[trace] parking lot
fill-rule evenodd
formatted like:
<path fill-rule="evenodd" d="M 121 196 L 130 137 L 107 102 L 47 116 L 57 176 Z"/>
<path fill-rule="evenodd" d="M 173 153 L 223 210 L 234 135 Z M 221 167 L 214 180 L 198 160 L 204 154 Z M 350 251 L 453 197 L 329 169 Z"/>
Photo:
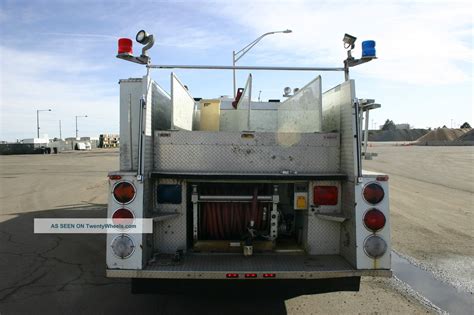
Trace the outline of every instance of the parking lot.
<path fill-rule="evenodd" d="M 0 190 L 1 206 L 0 229 L 0 314 L 26 314 L 89 313 L 114 314 L 137 313 L 147 314 L 246 313 L 298 314 L 357 313 L 433 313 L 408 292 L 405 286 L 394 279 L 363 279 L 360 292 L 344 292 L 300 297 L 288 300 L 237 299 L 232 297 L 222 299 L 181 296 L 131 295 L 129 281 L 105 278 L 105 235 L 86 234 L 40 235 L 33 233 L 33 218 L 71 217 L 88 218 L 105 217 L 107 193 L 107 172 L 118 168 L 118 150 L 98 150 L 90 152 L 75 152 L 53 155 L 0 156 Z M 473 152 L 471 148 L 386 147 L 374 148 L 379 154 L 378 159 L 365 163 L 368 169 L 388 172 L 390 179 L 393 248 L 399 252 L 418 260 L 445 277 L 447 282 L 457 282 L 462 289 L 472 287 L 472 259 L 474 255 L 472 246 Z M 446 160 L 452 163 L 439 164 Z"/>

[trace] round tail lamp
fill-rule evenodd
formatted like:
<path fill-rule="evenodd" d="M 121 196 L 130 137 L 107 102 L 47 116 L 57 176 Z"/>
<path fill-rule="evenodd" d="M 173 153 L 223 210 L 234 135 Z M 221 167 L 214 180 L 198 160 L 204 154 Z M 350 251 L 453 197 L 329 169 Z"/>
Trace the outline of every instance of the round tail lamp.
<path fill-rule="evenodd" d="M 113 195 L 115 199 L 118 203 L 125 204 L 129 203 L 134 199 L 136 192 L 134 187 L 131 183 L 127 182 L 120 182 L 115 185 L 115 186 L 113 190 Z"/>
<path fill-rule="evenodd" d="M 134 216 L 132 212 L 130 210 L 123 208 L 122 208 L 115 211 L 112 216 L 112 220 L 114 224 L 121 224 L 123 225 L 132 224 L 134 220 Z"/>
<path fill-rule="evenodd" d="M 370 183 L 364 187 L 363 194 L 364 199 L 369 203 L 374 205 L 380 203 L 383 199 L 385 194 L 383 189 L 379 184 L 375 183 Z"/>
<path fill-rule="evenodd" d="M 376 209 L 371 209 L 365 213 L 364 218 L 364 223 L 367 229 L 368 229 L 375 232 L 376 231 L 380 230 L 384 227 L 386 223 L 386 219 L 385 216 L 380 210 Z"/>

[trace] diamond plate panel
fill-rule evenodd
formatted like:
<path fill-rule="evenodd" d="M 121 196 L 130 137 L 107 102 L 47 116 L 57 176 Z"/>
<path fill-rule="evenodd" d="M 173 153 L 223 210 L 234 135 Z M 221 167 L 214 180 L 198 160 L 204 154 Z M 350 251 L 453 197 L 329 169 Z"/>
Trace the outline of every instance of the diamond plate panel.
<path fill-rule="evenodd" d="M 276 272 L 307 271 L 323 271 L 350 270 L 354 268 L 349 264 L 339 255 L 323 255 L 319 256 L 297 255 L 255 255 L 251 257 L 246 257 L 242 255 L 233 255 L 229 254 L 217 255 L 211 255 L 194 254 L 184 256 L 181 262 L 173 262 L 172 256 L 160 255 L 152 262 L 147 265 L 146 270 L 157 270 L 174 272 L 179 271 L 195 271 L 193 272 L 218 271 L 225 272 L 230 270 L 237 272 L 244 272 L 248 271 L 261 272 L 269 271 Z"/>
<path fill-rule="evenodd" d="M 234 173 L 280 173 L 284 171 L 296 172 L 300 174 L 311 173 L 337 173 L 339 169 L 339 135 L 335 133 L 238 133 L 224 132 L 192 132 L 180 131 L 164 132 L 156 131 L 155 136 L 155 170 L 173 172 L 200 172 L 217 173 L 221 172 Z"/>
<path fill-rule="evenodd" d="M 306 249 L 309 254 L 314 255 L 324 255 L 337 254 L 339 253 L 340 239 L 340 223 L 332 221 L 324 220 L 317 217 L 313 213 L 308 213 L 307 228 L 307 238 Z"/>
<path fill-rule="evenodd" d="M 316 216 L 316 211 L 312 211 L 314 207 L 313 202 L 313 187 L 316 185 L 339 185 L 338 181 L 312 181 L 309 185 L 309 192 L 308 196 L 311 206 L 311 210 L 306 212 L 306 215 L 303 228 L 305 247 L 308 253 L 314 255 L 322 255 L 339 254 L 340 248 L 340 230 L 341 224 L 333 221 L 324 220 Z M 322 213 L 330 214 L 339 212 L 339 206 L 323 206 L 316 209 Z"/>

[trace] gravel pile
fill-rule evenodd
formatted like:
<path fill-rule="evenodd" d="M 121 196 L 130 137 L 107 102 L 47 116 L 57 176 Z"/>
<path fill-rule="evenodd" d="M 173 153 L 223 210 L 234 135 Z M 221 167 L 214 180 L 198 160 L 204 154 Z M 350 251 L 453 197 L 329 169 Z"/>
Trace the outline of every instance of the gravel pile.
<path fill-rule="evenodd" d="M 465 129 L 470 131 L 461 136 L 457 139 L 456 140 L 456 141 L 463 142 L 474 142 L 474 129 Z"/>
<path fill-rule="evenodd" d="M 471 130 L 469 129 L 454 129 L 444 128 L 440 128 L 431 131 L 418 139 L 417 138 L 417 142 L 439 141 L 453 141 L 459 138 Z"/>
<path fill-rule="evenodd" d="M 425 129 L 400 129 L 395 130 L 375 130 L 369 131 L 369 141 L 414 141 L 428 133 L 429 131 Z"/>

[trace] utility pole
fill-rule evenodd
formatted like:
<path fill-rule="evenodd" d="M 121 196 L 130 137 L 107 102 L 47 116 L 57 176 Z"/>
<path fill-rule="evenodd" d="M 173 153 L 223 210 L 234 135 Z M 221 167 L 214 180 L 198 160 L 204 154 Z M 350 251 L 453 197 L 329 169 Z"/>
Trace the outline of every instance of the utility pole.
<path fill-rule="evenodd" d="M 75 116 L 75 120 L 76 132 L 76 140 L 78 137 L 78 126 L 77 119 L 80 118 L 85 117 L 89 117 L 86 115 L 82 115 L 84 116 Z"/>
<path fill-rule="evenodd" d="M 51 109 L 47 109 L 43 110 L 36 110 L 37 112 L 37 138 L 41 137 L 40 136 L 40 131 L 39 116 L 39 112 L 44 111 L 51 111 Z"/>
<path fill-rule="evenodd" d="M 61 120 L 59 120 L 59 121 L 59 138 L 61 141 L 62 137 L 61 122 Z"/>

